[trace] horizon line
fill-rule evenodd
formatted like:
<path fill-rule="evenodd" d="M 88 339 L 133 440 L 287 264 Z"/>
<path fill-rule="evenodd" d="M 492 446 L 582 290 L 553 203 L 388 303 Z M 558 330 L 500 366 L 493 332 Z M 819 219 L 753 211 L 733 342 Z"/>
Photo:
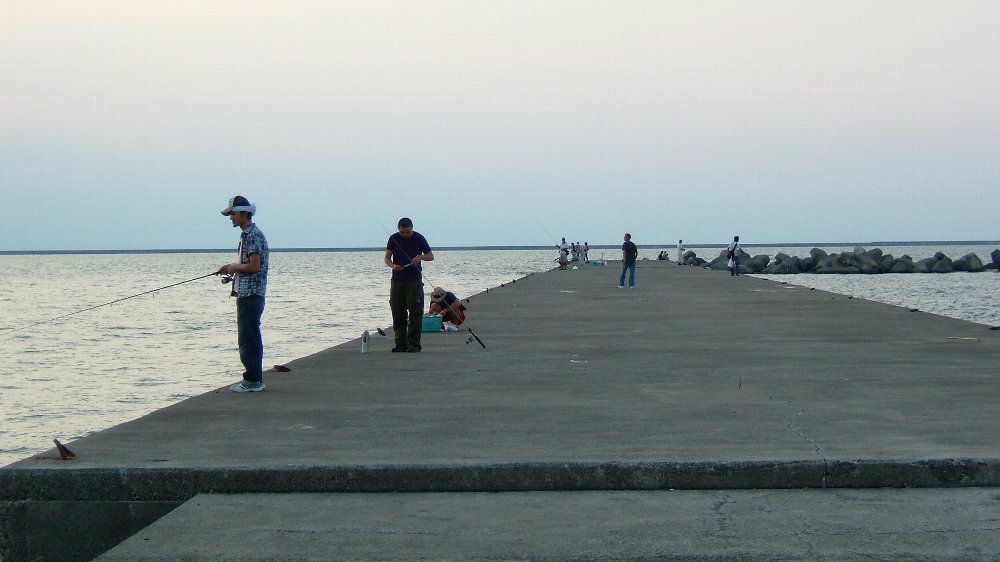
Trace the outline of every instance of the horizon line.
<path fill-rule="evenodd" d="M 879 246 L 981 245 L 1000 244 L 1000 241 L 988 240 L 964 240 L 952 241 L 930 240 L 910 241 L 829 242 L 741 243 L 741 247 L 783 247 L 864 246 L 874 247 Z M 186 253 L 230 253 L 232 249 L 192 248 L 174 248 L 170 249 L 65 249 L 43 250 L 0 250 L 0 255 L 50 255 L 83 254 L 99 255 L 110 254 L 163 254 Z M 380 252 L 384 249 L 380 246 L 374 247 L 305 247 L 271 248 L 270 251 L 278 253 L 312 253 Z M 462 251 L 546 250 L 556 248 L 549 245 L 471 245 L 469 246 L 439 246 L 437 250 Z M 697 248 L 713 248 L 728 247 L 728 241 L 723 243 L 685 244 L 686 249 Z M 638 248 L 647 249 L 665 248 L 670 249 L 677 247 L 674 242 L 666 244 L 637 244 Z M 620 245 L 590 245 L 590 249 L 619 249 Z"/>

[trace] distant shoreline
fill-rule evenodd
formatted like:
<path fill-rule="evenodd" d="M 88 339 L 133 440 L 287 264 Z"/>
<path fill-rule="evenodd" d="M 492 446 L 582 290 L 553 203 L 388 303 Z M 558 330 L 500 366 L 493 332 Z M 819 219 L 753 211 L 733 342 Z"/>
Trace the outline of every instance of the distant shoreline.
<path fill-rule="evenodd" d="M 980 240 L 970 241 L 886 241 L 864 242 L 789 243 L 751 243 L 741 244 L 743 248 L 762 247 L 843 247 L 862 246 L 868 248 L 887 246 L 935 246 L 1000 245 L 1000 241 Z M 161 249 L 117 250 L 108 249 L 98 250 L 0 250 L 0 255 L 68 255 L 79 254 L 83 255 L 150 254 L 219 253 L 232 253 L 231 247 L 224 249 Z M 271 251 L 277 253 L 327 253 L 362 252 L 382 252 L 384 247 L 347 247 L 343 248 L 272 248 Z M 434 248 L 443 251 L 503 251 L 526 250 L 545 250 L 554 249 L 555 245 L 529 246 L 442 246 Z M 683 244 L 687 248 L 726 248 L 727 243 Z M 637 245 L 642 249 L 675 249 L 675 242 L 662 245 Z M 590 249 L 619 249 L 620 245 L 592 245 Z"/>

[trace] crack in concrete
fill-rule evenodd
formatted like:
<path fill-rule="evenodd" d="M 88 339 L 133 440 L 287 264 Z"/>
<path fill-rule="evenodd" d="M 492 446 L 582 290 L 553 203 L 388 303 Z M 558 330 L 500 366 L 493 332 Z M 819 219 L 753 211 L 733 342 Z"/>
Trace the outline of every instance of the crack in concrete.
<path fill-rule="evenodd" d="M 726 495 L 720 500 L 714 503 L 711 511 L 716 514 L 716 519 L 715 521 L 717 528 L 713 535 L 719 535 L 730 530 L 729 528 L 729 524 L 732 519 L 732 517 L 723 513 L 723 509 L 728 505 L 734 505 L 736 502 L 732 500 L 731 495 Z"/>
<path fill-rule="evenodd" d="M 821 448 L 815 440 L 809 438 L 800 430 L 794 427 L 795 417 L 790 418 L 786 425 L 786 429 L 808 443 L 813 446 L 816 456 L 823 462 L 824 468 L 820 484 L 822 489 L 828 488 L 830 477 L 830 472 L 828 459 L 824 456 Z M 738 390 L 742 390 L 744 379 L 739 376 L 738 383 Z M 785 405 L 790 409 L 793 407 L 791 401 L 784 401 Z M 773 393 L 768 394 L 768 401 L 773 401 L 774 397 Z M 804 412 L 801 408 L 797 413 L 796 417 L 801 417 Z M 763 396 L 763 390 L 756 391 Z"/>
<path fill-rule="evenodd" d="M 803 559 L 813 559 L 817 558 L 817 546 L 810 538 L 814 536 L 813 527 L 806 518 L 801 520 L 802 529 L 793 533 L 794 538 L 804 545 Z"/>
<path fill-rule="evenodd" d="M 824 465 L 824 469 L 821 484 L 821 488 L 827 488 L 830 475 L 829 470 L 829 465 L 828 461 L 823 454 L 821 448 L 817 442 L 807 436 L 801 431 L 794 427 L 795 418 L 791 418 L 786 425 L 786 429 L 799 437 L 811 445 L 812 445 L 815 450 L 817 457 L 821 459 Z M 804 411 L 800 409 L 797 414 L 797 417 L 801 417 Z"/>
<path fill-rule="evenodd" d="M 469 533 L 459 533 L 432 531 L 424 531 L 412 529 L 400 528 L 351 527 L 332 527 L 324 529 L 256 529 L 254 533 L 272 533 L 276 535 L 338 535 L 380 535 L 421 536 L 453 536 L 459 534 L 471 534 Z"/>
<path fill-rule="evenodd" d="M 890 531 L 878 531 L 868 528 L 864 529 L 822 530 L 806 525 L 805 529 L 797 532 L 795 536 L 804 535 L 819 537 L 857 537 L 862 530 L 866 536 L 875 537 L 897 537 L 933 535 L 961 534 L 966 535 L 971 532 L 988 533 L 993 533 L 1000 531 L 1000 527 L 968 527 L 952 529 L 921 529 Z"/>

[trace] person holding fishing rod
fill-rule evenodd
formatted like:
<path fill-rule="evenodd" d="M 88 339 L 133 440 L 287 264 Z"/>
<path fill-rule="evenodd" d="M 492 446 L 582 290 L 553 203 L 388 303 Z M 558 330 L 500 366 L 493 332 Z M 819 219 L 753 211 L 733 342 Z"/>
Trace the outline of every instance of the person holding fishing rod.
<path fill-rule="evenodd" d="M 390 306 L 392 314 L 395 345 L 390 351 L 416 353 L 421 351 L 421 337 L 424 300 L 421 261 L 434 261 L 434 255 L 426 239 L 419 233 L 413 230 L 413 223 L 411 219 L 404 217 L 398 220 L 398 232 L 390 235 L 383 262 L 392 269 L 390 292 Z"/>
<path fill-rule="evenodd" d="M 559 252 L 557 261 L 559 264 L 559 270 L 566 270 L 569 263 L 568 254 L 569 256 L 569 246 L 566 241 L 565 237 L 563 237 L 561 243 L 557 244 L 557 248 Z"/>
<path fill-rule="evenodd" d="M 232 277 L 232 296 L 236 297 L 239 356 L 244 367 L 243 380 L 229 387 L 232 392 L 259 392 L 265 389 L 263 381 L 263 346 L 260 328 L 260 321 L 264 309 L 268 267 L 268 244 L 263 232 L 251 221 L 257 208 L 241 195 L 231 198 L 228 205 L 221 213 L 230 218 L 233 227 L 242 229 L 238 252 L 238 261 L 220 267 L 217 273 Z"/>

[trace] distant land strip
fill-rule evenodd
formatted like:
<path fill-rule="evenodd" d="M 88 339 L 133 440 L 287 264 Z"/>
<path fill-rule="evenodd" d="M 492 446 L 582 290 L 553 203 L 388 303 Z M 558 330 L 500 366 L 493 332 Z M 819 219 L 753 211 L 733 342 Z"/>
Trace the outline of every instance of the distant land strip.
<path fill-rule="evenodd" d="M 740 243 L 742 248 L 763 247 L 818 247 L 845 247 L 862 246 L 868 248 L 887 246 L 944 246 L 989 245 L 1000 244 L 1000 241 L 980 240 L 968 241 L 886 241 L 864 242 L 789 243 Z M 223 249 L 142 249 L 34 250 L 0 250 L 0 255 L 57 255 L 80 254 L 161 254 L 202 253 L 232 253 L 232 248 Z M 517 250 L 543 250 L 554 249 L 555 245 L 528 245 L 524 246 L 434 246 L 435 251 L 494 251 Z M 384 247 L 373 247 L 307 248 L 271 248 L 270 251 L 278 253 L 307 253 L 382 252 Z M 685 248 L 727 248 L 728 242 L 723 243 L 684 243 Z M 676 243 L 671 242 L 663 244 L 638 244 L 639 249 L 674 249 Z M 620 249 L 621 245 L 590 245 L 591 250 Z"/>

